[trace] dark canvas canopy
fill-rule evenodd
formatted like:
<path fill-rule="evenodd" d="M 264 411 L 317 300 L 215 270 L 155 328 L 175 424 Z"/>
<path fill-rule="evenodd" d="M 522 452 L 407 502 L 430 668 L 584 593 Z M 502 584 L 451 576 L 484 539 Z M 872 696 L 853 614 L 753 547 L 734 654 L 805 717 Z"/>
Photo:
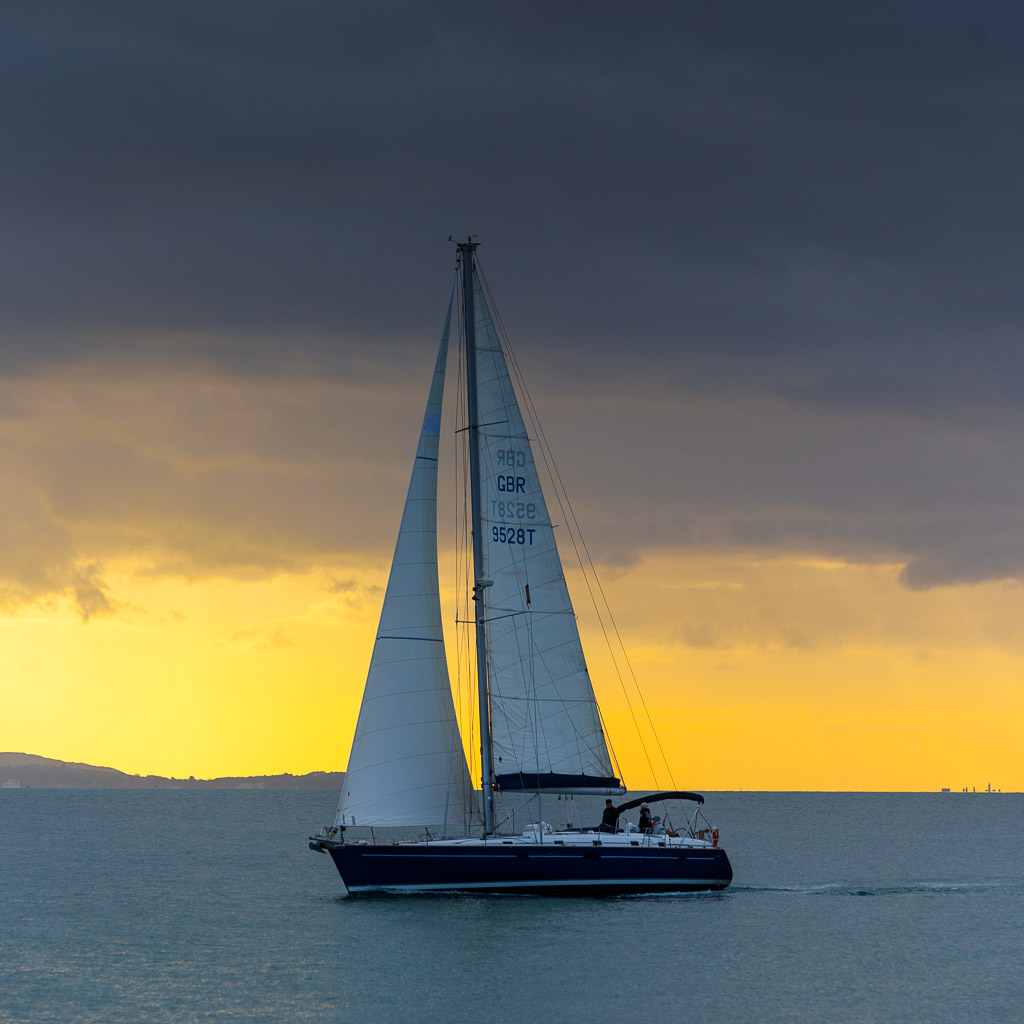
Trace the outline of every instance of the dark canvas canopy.
<path fill-rule="evenodd" d="M 666 791 L 650 794 L 618 805 L 616 809 L 619 814 L 648 802 L 658 802 L 673 799 L 682 799 L 695 801 L 699 804 L 703 804 L 704 800 L 703 796 L 696 793 L 684 791 Z"/>

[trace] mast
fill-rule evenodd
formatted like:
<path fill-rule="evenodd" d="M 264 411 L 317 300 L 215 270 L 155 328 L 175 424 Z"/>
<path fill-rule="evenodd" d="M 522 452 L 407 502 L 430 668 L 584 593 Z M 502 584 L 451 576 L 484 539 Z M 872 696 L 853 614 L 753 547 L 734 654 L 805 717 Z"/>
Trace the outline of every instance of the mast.
<path fill-rule="evenodd" d="M 476 640 L 481 756 L 481 779 L 485 835 L 494 832 L 492 764 L 485 623 L 485 591 L 490 582 L 484 578 L 479 440 L 474 295 L 474 253 L 479 244 L 471 242 L 471 235 L 465 243 L 457 243 L 463 270 L 463 300 L 466 347 L 471 502 L 474 576 L 473 594 Z"/>

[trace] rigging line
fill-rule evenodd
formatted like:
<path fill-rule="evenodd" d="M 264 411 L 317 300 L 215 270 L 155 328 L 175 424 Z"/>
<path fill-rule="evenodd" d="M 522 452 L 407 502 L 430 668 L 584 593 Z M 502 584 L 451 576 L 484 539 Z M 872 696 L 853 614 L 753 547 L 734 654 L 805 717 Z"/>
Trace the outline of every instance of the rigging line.
<path fill-rule="evenodd" d="M 491 679 L 492 697 L 502 709 L 500 716 L 502 724 L 502 739 L 507 741 L 507 747 L 514 759 L 513 767 L 523 765 L 529 736 L 533 736 L 533 753 L 535 761 L 538 753 L 538 745 L 536 736 L 537 726 L 533 713 L 534 707 L 527 704 L 526 717 L 526 728 L 521 733 L 522 749 L 518 749 L 508 716 L 504 712 L 504 699 L 500 692 L 500 678 Z M 498 385 L 498 395 L 505 413 L 505 418 L 488 425 L 505 425 L 504 433 L 491 433 L 486 436 L 506 444 L 510 439 L 511 427 L 509 415 L 509 397 L 501 373 L 495 378 Z M 491 360 L 495 360 L 495 346 L 488 342 L 493 330 L 493 321 L 486 302 L 480 302 L 479 312 L 486 318 L 478 335 L 478 343 L 487 338 L 486 350 L 492 353 Z M 523 647 L 518 635 L 517 623 L 511 622 L 512 632 L 521 670 L 526 660 L 532 666 L 534 653 L 529 645 L 524 655 Z M 515 554 L 502 551 L 509 556 L 509 564 L 518 583 L 520 574 Z M 530 683 L 524 674 L 521 682 L 525 693 L 530 691 Z M 492 574 L 490 551 L 488 547 L 488 574 Z M 492 720 L 491 727 L 493 732 L 496 723 Z M 500 353 L 500 344 L 496 347 Z"/>
<path fill-rule="evenodd" d="M 486 623 L 513 618 L 519 616 L 524 616 L 528 614 L 526 610 L 514 611 L 502 615 L 486 616 L 481 621 Z"/>
<path fill-rule="evenodd" d="M 525 654 L 519 635 L 519 622 L 512 623 L 519 668 L 518 676 L 524 693 L 536 694 L 536 666 L 539 661 L 556 696 L 547 699 L 557 703 L 564 714 L 564 719 L 571 728 L 574 745 L 574 753 L 566 753 L 564 744 L 559 745 L 557 756 L 553 753 L 548 732 L 542 730 L 543 722 L 557 719 L 554 714 L 541 715 L 540 704 L 528 705 L 526 717 L 533 727 L 523 732 L 524 744 L 528 733 L 534 737 L 534 754 L 540 767 L 540 737 L 544 740 L 546 763 L 553 766 L 575 755 L 577 763 L 585 770 L 596 754 L 598 760 L 604 761 L 602 747 L 606 748 L 603 726 L 585 667 L 584 672 L 590 697 L 584 700 L 569 700 L 561 696 L 559 682 L 546 657 L 552 651 L 537 650 L 532 631 L 535 624 L 532 616 L 527 622 L 528 644 Z M 525 552 L 514 549 L 510 554 L 508 565 L 521 589 L 530 561 Z M 590 736 L 590 730 L 581 731 L 574 712 L 596 707 L 598 735 L 585 742 L 585 735 Z M 564 575 L 559 575 L 553 582 L 565 588 Z M 571 609 L 562 614 L 574 615 Z M 532 700 L 532 698 L 513 698 L 520 700 Z M 503 704 L 512 698 L 504 697 Z M 577 632 L 576 644 L 580 645 Z"/>
<path fill-rule="evenodd" d="M 520 744 L 516 744 L 516 734 L 512 728 L 512 721 L 504 711 L 506 700 L 497 689 L 493 695 L 501 711 L 500 717 L 503 724 L 502 735 L 514 759 L 514 767 L 522 768 L 526 761 L 527 749 L 532 738 L 532 754 L 535 765 L 540 766 L 540 752 L 538 707 L 533 702 L 526 705 L 525 728 L 519 730 Z M 535 650 L 531 630 L 528 629 L 525 648 L 519 633 L 519 623 L 515 621 L 509 623 L 514 646 L 518 656 L 519 671 L 517 682 L 525 694 L 536 694 L 536 660 L 544 662 L 542 653 Z M 501 373 L 497 360 L 500 355 L 500 343 L 486 346 L 493 353 L 491 357 L 495 362 L 493 369 L 497 372 L 498 396 L 505 414 L 504 420 L 494 421 L 494 425 L 505 424 L 504 433 L 488 433 L 487 437 L 508 445 L 512 441 L 511 414 L 517 407 L 507 372 Z M 511 569 L 519 590 L 528 579 L 528 565 L 525 551 L 499 549 L 507 559 L 507 567 Z M 483 329 L 478 336 L 488 338 L 494 335 L 493 319 L 486 300 L 480 303 L 480 311 L 486 318 Z M 491 574 L 491 552 L 488 546 L 488 573 Z M 495 687 L 500 687 L 500 679 L 496 677 L 491 683 Z M 495 615 L 494 619 L 507 617 Z"/>
<path fill-rule="evenodd" d="M 546 698 L 528 695 L 502 698 L 506 704 L 518 701 L 526 701 L 540 703 L 556 703 L 562 705 L 569 705 L 578 707 L 589 706 L 590 701 L 584 699 L 568 700 L 559 696 Z"/>
<path fill-rule="evenodd" d="M 584 768 L 596 749 L 602 761 L 603 733 L 600 741 L 585 742 L 572 710 L 596 705 L 588 675 L 584 667 L 583 673 L 590 698 L 585 702 L 565 700 L 559 692 L 559 687 L 543 651 L 538 650 L 534 636 L 535 623 L 532 617 L 527 620 L 526 654 L 519 636 L 519 622 L 511 623 L 515 646 L 519 654 L 519 677 L 523 692 L 537 696 L 537 662 L 542 666 L 572 732 L 577 763 Z M 506 411 L 514 411 L 518 417 L 518 405 L 514 389 L 497 338 L 492 307 L 494 297 L 485 295 L 480 307 L 486 312 L 488 324 L 487 335 L 494 331 L 495 343 L 490 346 L 496 365 L 500 359 L 501 368 L 496 377 L 499 398 Z M 555 719 L 554 715 L 541 715 L 539 705 L 528 705 L 527 719 L 532 725 L 523 732 L 524 748 L 527 735 L 532 736 L 535 761 L 540 766 L 541 739 L 547 764 L 555 765 L 556 761 L 547 731 L 542 731 L 543 722 Z M 511 570 L 520 589 L 529 582 L 530 559 L 524 549 L 513 549 L 505 553 L 508 557 L 507 566 Z M 523 425 L 521 434 L 490 435 L 506 443 L 516 440 L 525 441 L 529 450 L 529 436 Z M 557 760 L 573 756 L 564 752 L 564 744 L 560 744 Z M 559 560 L 559 578 L 564 590 L 564 581 Z M 600 732 L 601 726 L 599 715 L 594 719 Z M 536 469 L 531 452 L 531 466 Z M 573 615 L 571 609 L 564 613 Z"/>
<path fill-rule="evenodd" d="M 547 677 L 556 695 L 554 700 L 568 715 L 566 721 L 571 727 L 577 761 L 586 764 L 595 750 L 604 761 L 609 756 L 599 712 L 593 715 L 593 724 L 583 732 L 569 708 L 596 708 L 589 677 L 584 666 L 582 674 L 590 697 L 584 702 L 568 701 L 559 694 L 559 687 L 543 653 L 535 650 L 535 641 L 530 637 L 534 623 L 527 621 L 526 652 L 523 640 L 519 639 L 519 622 L 510 623 L 514 646 L 519 653 L 519 685 L 525 693 L 536 695 L 538 662 L 545 668 Z M 490 379 L 497 387 L 497 397 L 506 411 L 518 409 L 514 390 L 502 357 L 499 366 L 495 365 L 496 376 Z M 482 319 L 481 338 L 494 337 L 494 342 L 486 346 L 493 354 L 491 358 L 498 364 L 501 350 L 496 334 L 493 312 L 484 295 L 480 304 Z M 506 552 L 502 562 L 521 586 L 525 578 L 528 582 L 530 560 L 525 551 Z M 530 725 L 522 737 L 532 736 L 535 755 L 539 755 L 541 743 L 537 735 L 541 722 L 553 717 L 527 714 Z M 543 744 L 549 760 L 553 759 L 550 737 L 544 732 Z M 528 435 L 523 427 L 517 426 L 514 439 L 528 441 Z M 512 433 L 508 431 L 503 435 L 489 435 L 504 442 L 512 439 Z M 565 758 L 564 744 L 559 744 L 560 758 Z M 564 591 L 564 577 L 560 583 Z M 489 300 L 493 308 L 493 296 Z"/>
<path fill-rule="evenodd" d="M 617 752 L 609 734 L 600 706 L 595 705 L 597 732 L 589 747 L 604 747 L 605 755 L 615 767 L 615 771 L 621 774 Z M 619 680 L 621 688 L 635 723 L 636 715 L 631 706 L 631 701 L 618 667 L 615 653 L 610 646 L 607 628 L 604 623 L 603 616 L 591 590 L 590 596 L 592 605 L 597 613 L 598 623 L 601 628 L 612 659 L 613 667 Z M 589 590 L 591 583 L 586 574 L 586 567 L 582 563 L 576 541 L 570 530 L 570 538 L 574 545 L 577 559 L 584 571 L 584 581 Z M 551 456 L 550 449 L 545 453 L 543 445 L 545 438 L 541 436 L 542 445 L 541 450 L 542 456 L 547 460 L 546 464 L 549 480 L 553 477 L 550 461 Z M 656 775 L 642 733 L 637 734 L 652 774 Z M 561 505 L 565 500 L 565 489 L 560 495 L 556 481 L 552 480 L 557 499 Z M 577 744 L 581 738 L 577 733 Z M 537 410 L 533 409 L 534 417 Z M 564 504 L 562 510 L 564 515 Z"/>
<path fill-rule="evenodd" d="M 564 517 L 569 520 L 565 513 L 565 505 L 569 504 L 566 489 L 558 474 L 556 465 L 535 405 L 520 368 L 499 311 L 494 307 L 493 314 L 504 337 L 511 365 L 526 402 L 526 412 L 538 432 L 541 454 L 557 501 Z M 609 642 L 607 630 L 604 625 L 602 612 L 592 591 L 591 592 L 591 601 L 598 616 L 598 622 L 604 634 L 612 659 L 612 664 L 632 713 L 632 704 L 620 671 L 617 666 L 617 660 Z M 590 580 L 576 540 L 572 535 L 571 523 L 569 523 L 569 536 L 581 567 L 584 571 L 584 580 L 590 590 Z M 494 296 L 489 296 L 491 305 L 495 307 Z M 606 612 L 610 615 L 610 608 L 606 608 Z M 645 745 L 641 734 L 641 745 Z M 634 723 L 637 715 L 633 713 Z M 489 291 L 484 280 L 484 287 Z M 592 570 L 594 564 L 591 558 Z"/>
<path fill-rule="evenodd" d="M 592 694 L 588 701 L 569 701 L 561 696 L 558 685 L 544 652 L 538 649 L 533 634 L 534 623 L 532 614 L 526 621 L 527 632 L 526 649 L 519 635 L 519 622 L 511 623 L 515 649 L 518 653 L 518 677 L 523 693 L 529 695 L 521 698 L 501 697 L 502 707 L 511 699 L 526 701 L 526 717 L 529 727 L 522 731 L 523 749 L 518 762 L 522 765 L 528 736 L 533 738 L 533 754 L 536 766 L 540 768 L 542 739 L 546 763 L 552 766 L 572 755 L 561 752 L 557 757 L 552 751 L 549 734 L 542 729 L 544 721 L 556 719 L 553 714 L 543 715 L 537 699 L 537 662 L 542 666 L 556 697 L 547 699 L 557 703 L 565 715 L 575 740 L 575 754 L 580 767 L 585 767 L 594 746 L 582 743 L 582 734 L 573 715 L 573 709 L 596 704 Z M 529 560 L 524 549 L 501 549 L 509 558 L 507 565 L 514 575 L 518 592 L 522 591 L 524 582 L 529 582 Z M 501 386 L 501 399 L 507 409 L 515 397 L 508 379 L 508 388 Z M 506 616 L 494 616 L 494 619 L 525 615 L 525 609 Z M 563 585 L 565 577 L 558 577 Z M 564 613 L 572 615 L 571 610 Z"/>
<path fill-rule="evenodd" d="M 600 717 L 600 710 L 592 693 L 589 698 L 569 700 L 560 693 L 559 682 L 563 677 L 556 677 L 545 654 L 553 653 L 537 650 L 532 647 L 524 657 L 521 646 L 517 639 L 516 647 L 520 654 L 518 665 L 520 670 L 519 675 L 524 684 L 524 692 L 527 688 L 524 667 L 528 661 L 531 671 L 535 662 L 539 662 L 545 671 L 549 686 L 554 690 L 556 697 L 544 699 L 556 703 L 566 714 L 576 742 L 576 752 L 582 761 L 582 751 L 592 752 L 594 746 L 582 744 L 583 736 L 570 710 L 584 708 L 596 708 Z M 540 698 L 532 697 L 513 698 L 500 697 L 502 704 L 515 700 L 533 700 L 539 706 Z M 546 715 L 544 719 L 552 718 L 552 715 Z M 537 692 L 534 684 L 533 693 Z M 514 629 L 517 624 L 513 623 Z"/>
<path fill-rule="evenodd" d="M 572 542 L 577 559 L 583 572 L 584 580 L 590 594 L 591 602 L 594 607 L 598 617 L 598 621 L 612 657 L 613 666 L 619 679 L 623 692 L 635 721 L 635 714 L 632 710 L 628 692 L 625 690 L 623 681 L 619 672 L 616 659 L 615 654 L 608 643 L 608 635 L 607 630 L 604 624 L 603 617 L 595 599 L 593 593 L 590 589 L 591 583 L 579 553 L 576 539 L 570 527 L 569 533 L 570 541 Z M 545 452 L 546 438 L 537 421 L 538 417 L 534 408 L 531 411 L 535 424 L 538 428 L 539 439 L 541 444 L 541 454 L 545 462 L 545 466 L 548 472 L 548 476 L 552 483 L 558 503 L 564 516 L 565 516 L 565 503 L 567 499 L 565 492 L 564 485 L 560 490 L 552 474 L 550 446 Z M 643 737 L 640 735 L 641 745 L 644 749 L 645 755 L 650 766 L 650 758 L 643 741 Z M 614 747 L 612 747 L 610 753 L 617 765 L 617 759 L 614 754 Z M 518 372 L 518 367 L 516 367 L 520 382 L 524 384 L 525 391 L 525 382 L 522 381 L 522 374 Z M 600 709 L 598 705 L 598 714 L 600 719 Z M 604 737 L 607 742 L 607 736 Z M 568 516 L 566 518 L 568 522 Z"/>
<path fill-rule="evenodd" d="M 619 778 L 621 783 L 622 774 L 618 769 L 618 759 L 601 710 L 600 705 L 597 708 L 601 729 L 602 736 L 608 748 L 613 763 L 616 767 L 616 774 Z"/>
<path fill-rule="evenodd" d="M 538 423 L 538 432 L 542 439 L 542 445 L 550 456 L 550 465 L 545 457 L 545 465 L 557 476 L 556 495 L 560 489 L 565 496 L 565 503 L 568 508 L 567 527 L 571 518 L 572 524 L 568 531 L 593 604 L 622 689 L 637 728 L 637 734 L 656 785 L 660 785 L 657 771 L 654 766 L 619 668 L 618 657 L 613 647 L 605 621 L 605 614 L 615 635 L 621 656 L 624 660 L 663 763 L 672 781 L 673 775 L 637 677 L 633 668 L 592 558 L 571 502 L 566 491 L 542 426 Z M 591 587 L 591 579 L 596 587 L 605 610 L 603 615 Z M 559 503 L 564 515 L 565 509 L 559 496 Z M 581 547 L 587 562 L 579 553 Z"/>
<path fill-rule="evenodd" d="M 559 693 L 560 688 L 548 663 L 544 652 L 536 650 L 536 643 L 530 636 L 528 645 L 533 656 L 523 656 L 521 642 L 515 642 L 519 653 L 520 679 L 525 692 L 537 693 L 537 662 L 544 666 L 550 684 L 556 695 L 555 700 L 564 713 L 564 720 L 571 729 L 573 754 L 567 751 L 563 742 L 558 745 L 558 755 L 554 754 L 550 744 L 551 737 L 547 730 L 542 731 L 546 756 L 550 764 L 572 757 L 586 770 L 585 766 L 595 758 L 603 762 L 614 758 L 613 750 L 609 752 L 604 729 L 585 664 L 582 673 L 590 696 L 585 700 L 568 700 Z M 521 572 L 528 571 L 529 560 L 522 551 L 516 559 L 514 551 L 508 564 L 521 586 L 523 580 Z M 541 715 L 539 706 L 535 709 L 540 715 L 537 719 L 527 716 L 534 725 L 529 731 L 535 738 L 535 752 L 540 756 L 539 732 L 544 722 L 556 719 L 554 715 Z M 506 372 L 501 375 L 501 396 L 506 405 L 516 400 Z M 593 727 L 588 723 L 582 732 L 577 713 L 586 713 L 593 708 Z M 527 630 L 530 635 L 537 623 L 528 621 Z M 564 576 L 559 568 L 559 582 L 564 592 Z M 514 634 L 518 637 L 518 624 L 512 624 Z M 523 431 L 522 438 L 528 440 L 528 435 Z M 579 645 L 579 634 L 574 641 Z"/>
<path fill-rule="evenodd" d="M 492 317 L 500 332 L 518 383 L 526 401 L 527 411 L 538 434 L 542 457 L 555 491 L 556 498 L 564 516 L 567 505 L 579 540 L 590 568 L 588 572 L 571 527 L 569 534 L 606 641 L 620 685 L 631 713 L 645 757 L 657 784 L 657 776 L 628 693 L 618 665 L 618 659 L 604 622 L 604 614 L 608 617 L 640 702 L 663 763 L 671 780 L 674 774 L 667 759 L 648 707 L 612 613 L 594 564 L 563 482 L 538 414 L 498 311 L 495 307 L 488 283 L 481 270 L 479 275 L 491 306 Z M 598 589 L 605 610 L 603 615 L 590 584 L 591 574 Z"/>
<path fill-rule="evenodd" d="M 546 609 L 535 609 L 531 608 L 512 611 L 506 615 L 496 616 L 488 616 L 486 621 L 490 621 L 497 618 L 505 618 L 515 615 L 519 616 L 528 615 L 535 618 L 554 616 L 566 616 L 575 617 L 575 612 L 570 610 Z"/>

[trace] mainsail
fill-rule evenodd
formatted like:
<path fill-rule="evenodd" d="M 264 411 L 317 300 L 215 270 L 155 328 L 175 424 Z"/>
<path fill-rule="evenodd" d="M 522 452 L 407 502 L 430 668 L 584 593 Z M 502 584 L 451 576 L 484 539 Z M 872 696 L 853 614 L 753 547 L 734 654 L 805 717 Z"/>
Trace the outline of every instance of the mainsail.
<path fill-rule="evenodd" d="M 441 341 L 349 761 L 337 819 L 340 824 L 395 826 L 444 826 L 465 834 L 471 823 L 474 798 L 455 715 L 446 662 L 438 583 L 436 524 L 437 472 L 441 413 L 451 316 L 450 302 Z"/>
<path fill-rule="evenodd" d="M 479 278 L 474 279 L 474 312 L 480 480 L 480 503 L 486 597 L 487 679 L 494 781 L 497 789 L 621 791 L 621 784 L 613 770 L 555 540 L 555 534 L 542 491 L 530 443 L 495 327 Z"/>

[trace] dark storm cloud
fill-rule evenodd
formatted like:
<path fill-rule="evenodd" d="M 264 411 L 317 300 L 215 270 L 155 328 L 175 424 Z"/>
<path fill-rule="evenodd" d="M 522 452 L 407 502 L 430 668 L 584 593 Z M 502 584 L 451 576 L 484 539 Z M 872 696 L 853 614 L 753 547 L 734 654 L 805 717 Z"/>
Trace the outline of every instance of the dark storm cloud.
<path fill-rule="evenodd" d="M 970 16 L 931 4 L 865 5 L 831 12 L 817 4 L 547 5 L 131 4 L 41 4 L 7 9 L 3 37 L 3 121 L 8 144 L 2 200 L 7 234 L 3 298 L 10 333 L 31 335 L 35 359 L 126 329 L 295 331 L 316 350 L 324 336 L 368 329 L 394 337 L 433 315 L 447 234 L 478 230 L 494 241 L 492 263 L 531 305 L 516 316 L 534 334 L 551 320 L 564 344 L 616 344 L 628 326 L 657 348 L 728 351 L 756 360 L 809 350 L 817 364 L 838 343 L 881 348 L 888 363 L 894 337 L 918 353 L 1002 328 L 1020 313 L 1016 254 L 1024 216 L 1016 197 L 1021 177 L 1022 17 L 1009 5 L 973 5 Z M 229 346 L 224 359 L 247 359 Z"/>
<path fill-rule="evenodd" d="M 915 586 L 1024 573 L 1024 531 L 1017 519 L 1020 422 L 1001 423 L 979 462 L 961 442 L 983 411 L 1022 404 L 1020 240 L 1024 235 L 1024 11 L 1009 3 L 824 5 L 819 3 L 612 4 L 64 3 L 8 4 L 0 18 L 0 118 L 6 145 L 0 180 L 2 368 L 18 373 L 103 351 L 164 359 L 195 356 L 233 372 L 266 373 L 294 364 L 343 375 L 360 359 L 393 366 L 411 339 L 435 335 L 447 282 L 448 234 L 482 233 L 485 260 L 521 352 L 546 365 L 564 393 L 598 390 L 608 369 L 632 389 L 718 396 L 737 405 L 768 392 L 816 439 L 821 416 L 849 415 L 839 448 L 793 441 L 788 420 L 739 418 L 753 432 L 742 441 L 707 437 L 672 479 L 698 479 L 706 508 L 688 492 L 677 497 L 683 522 L 715 522 L 721 541 L 822 545 L 906 558 L 905 581 Z M 921 442 L 946 422 L 957 425 L 945 454 Z M 732 484 L 702 471 L 735 459 Z M 887 435 L 878 417 L 896 411 L 907 420 Z M 652 522 L 646 536 L 673 539 L 671 529 Z M 653 431 L 679 430 L 669 409 Z"/>

